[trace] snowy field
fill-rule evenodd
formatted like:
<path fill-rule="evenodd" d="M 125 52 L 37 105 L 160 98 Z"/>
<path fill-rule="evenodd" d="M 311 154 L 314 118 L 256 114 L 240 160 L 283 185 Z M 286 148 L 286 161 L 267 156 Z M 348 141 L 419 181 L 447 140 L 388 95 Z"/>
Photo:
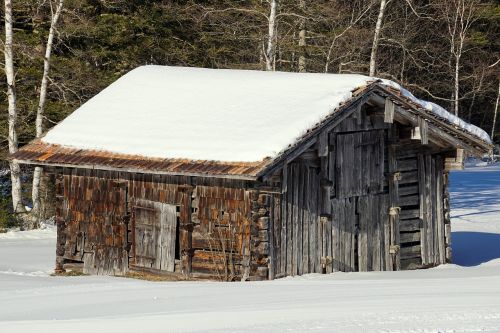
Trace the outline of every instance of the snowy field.
<path fill-rule="evenodd" d="M 53 229 L 30 232 L 13 232 L 0 235 L 0 332 L 262 332 L 500 332 L 500 165 L 493 167 L 476 168 L 453 173 L 451 180 L 454 264 L 427 270 L 401 272 L 335 273 L 331 275 L 310 275 L 265 282 L 243 283 L 183 282 L 152 282 L 110 277 L 49 277 L 54 265 L 55 233 Z"/>

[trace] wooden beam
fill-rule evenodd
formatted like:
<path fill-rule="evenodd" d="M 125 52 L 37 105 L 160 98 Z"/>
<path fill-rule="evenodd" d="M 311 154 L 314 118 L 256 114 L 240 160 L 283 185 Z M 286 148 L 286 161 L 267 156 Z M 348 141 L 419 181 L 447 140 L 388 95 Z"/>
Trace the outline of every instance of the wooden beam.
<path fill-rule="evenodd" d="M 394 118 L 395 106 L 394 102 L 391 99 L 387 98 L 385 99 L 385 103 L 384 122 L 387 123 L 393 123 Z"/>
<path fill-rule="evenodd" d="M 477 148 L 470 145 L 459 139 L 454 137 L 431 123 L 428 125 L 428 129 L 429 137 L 435 136 L 440 137 L 455 147 L 458 148 L 464 149 L 476 154 L 482 154 L 482 151 Z M 398 112 L 394 114 L 396 118 L 398 117 L 403 118 L 407 121 L 409 121 L 413 126 L 418 127 L 418 116 L 403 108 L 398 108 Z"/>
<path fill-rule="evenodd" d="M 328 138 L 328 132 L 326 131 L 324 131 L 319 134 L 318 147 L 318 156 L 320 157 L 324 157 L 328 156 L 329 145 Z"/>
<path fill-rule="evenodd" d="M 420 117 L 418 117 L 418 127 L 420 131 L 421 144 L 426 145 L 429 143 L 428 134 L 428 123 L 424 118 Z"/>
<path fill-rule="evenodd" d="M 464 168 L 463 161 L 464 163 L 464 150 L 462 149 L 457 149 L 451 154 L 445 157 L 445 171 L 458 170 L 463 170 Z"/>
<path fill-rule="evenodd" d="M 415 126 L 417 127 L 412 128 L 411 133 L 411 139 L 413 140 L 417 140 L 421 141 L 421 131 L 419 126 Z"/>
<path fill-rule="evenodd" d="M 474 148 L 472 152 L 476 154 L 483 155 L 485 151 L 489 151 L 492 149 L 492 145 L 485 142 L 472 134 L 468 133 L 445 121 L 437 115 L 433 114 L 425 113 L 420 110 L 414 105 L 409 102 L 402 97 L 395 94 L 385 87 L 379 84 L 372 94 L 371 100 L 379 104 L 381 103 L 380 100 L 384 101 L 384 97 L 378 95 L 377 92 L 383 95 L 387 94 L 392 96 L 396 99 L 407 108 L 419 113 L 422 114 L 422 113 L 446 129 L 458 134 L 467 140 L 471 143 L 479 146 L 478 148 Z M 471 144 L 467 143 L 467 147 L 472 147 Z"/>

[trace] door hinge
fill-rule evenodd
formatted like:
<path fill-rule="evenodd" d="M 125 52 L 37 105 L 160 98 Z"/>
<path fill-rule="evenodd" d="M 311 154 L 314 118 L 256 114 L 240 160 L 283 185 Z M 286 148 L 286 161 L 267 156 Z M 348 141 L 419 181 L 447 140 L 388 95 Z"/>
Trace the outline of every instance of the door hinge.
<path fill-rule="evenodd" d="M 399 253 L 400 247 L 399 245 L 391 245 L 389 251 L 390 254 L 395 254 Z"/>
<path fill-rule="evenodd" d="M 392 216 L 396 216 L 400 214 L 401 210 L 401 208 L 399 207 L 391 207 L 389 211 L 389 215 Z"/>
<path fill-rule="evenodd" d="M 326 268 L 326 266 L 331 265 L 333 261 L 333 258 L 329 256 L 325 256 L 327 257 L 321 257 L 320 263 L 321 261 L 322 268 Z"/>

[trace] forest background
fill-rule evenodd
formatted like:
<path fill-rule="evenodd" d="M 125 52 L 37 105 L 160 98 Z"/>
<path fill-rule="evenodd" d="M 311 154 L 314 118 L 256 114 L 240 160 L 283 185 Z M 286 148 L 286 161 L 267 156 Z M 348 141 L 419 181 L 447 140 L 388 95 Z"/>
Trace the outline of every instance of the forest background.
<path fill-rule="evenodd" d="M 16 101 L 15 131 L 20 147 L 60 121 L 116 79 L 135 67 L 146 64 L 302 72 L 351 73 L 372 75 L 397 81 L 420 98 L 436 102 L 467 121 L 479 126 L 491 134 L 496 142 L 500 142 L 500 127 L 497 120 L 500 89 L 500 1 L 464 0 L 207 0 L 165 1 L 113 0 L 10 0 L 5 2 L 2 15 L 4 29 L 1 40 L 4 52 L 11 44 Z M 0 89 L 5 92 L 0 98 L 0 157 L 4 162 L 3 180 L 0 184 L 0 227 L 16 224 L 11 194 L 12 187 L 6 160 L 9 150 L 9 119 L 12 125 L 12 114 L 9 110 L 7 70 L 0 73 Z M 25 205 L 31 206 L 31 169 L 20 174 L 23 195 L 21 213 Z M 8 3 L 12 9 L 12 42 L 6 41 L 8 17 Z M 41 96 L 43 96 L 43 111 L 40 115 Z M 51 30 L 54 39 L 48 44 Z M 1 65 L 7 69 L 9 61 Z"/>

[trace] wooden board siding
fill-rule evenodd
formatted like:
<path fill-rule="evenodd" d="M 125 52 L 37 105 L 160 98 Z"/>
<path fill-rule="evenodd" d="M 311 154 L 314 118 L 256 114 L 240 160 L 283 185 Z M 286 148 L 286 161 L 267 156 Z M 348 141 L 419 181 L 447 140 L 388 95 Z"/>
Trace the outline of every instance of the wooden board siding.
<path fill-rule="evenodd" d="M 58 255 L 70 260 L 84 262 L 83 271 L 87 274 L 102 274 L 111 275 L 122 274 L 128 270 L 128 248 L 127 207 L 127 188 L 121 183 L 114 180 L 118 177 L 105 172 L 96 172 L 93 176 L 87 175 L 86 171 L 78 171 L 64 170 L 62 174 L 57 176 L 56 187 L 56 195 L 59 202 L 56 213 L 56 218 L 58 225 Z"/>
<path fill-rule="evenodd" d="M 272 265 L 275 277 L 313 272 L 388 270 L 410 269 L 439 264 L 445 260 L 449 245 L 448 231 L 443 210 L 446 204 L 446 184 L 443 177 L 442 158 L 438 148 L 430 142 L 426 145 L 401 139 L 399 125 L 383 123 L 383 114 L 374 114 L 363 108 L 328 133 L 328 145 L 324 144 L 324 134 L 320 134 L 316 150 L 310 149 L 286 165 L 281 175 L 281 193 L 275 197 L 282 205 L 271 214 L 275 225 L 271 234 L 274 243 Z M 432 242 L 432 260 L 422 261 L 422 248 L 426 248 L 424 243 Z M 429 212 L 421 216 L 421 195 L 429 202 Z M 430 164 L 421 168 L 418 154 L 426 156 Z"/>
<path fill-rule="evenodd" d="M 178 226 L 177 217 L 177 206 L 141 199 L 137 199 L 132 204 L 132 249 L 131 253 L 134 260 L 134 265 L 139 267 L 150 268 L 171 272 L 174 272 L 176 255 L 177 231 Z"/>
<path fill-rule="evenodd" d="M 422 221 L 422 225 L 420 229 L 422 265 L 427 266 L 432 266 L 446 263 L 446 240 L 445 229 L 446 231 L 444 212 L 444 162 L 442 157 L 438 155 L 425 155 L 421 154 L 418 156 L 419 164 L 420 196 L 420 218 Z"/>
<path fill-rule="evenodd" d="M 218 186 L 206 186 L 198 185 L 193 192 L 192 210 L 193 238 L 192 250 L 193 256 L 192 273 L 211 275 L 220 280 L 233 280 L 241 277 L 245 269 L 250 267 L 250 236 L 251 204 L 250 191 L 243 189 Z"/>
<path fill-rule="evenodd" d="M 336 198 L 332 201 L 333 209 L 333 233 L 336 237 L 332 240 L 333 248 L 333 269 L 343 271 L 358 271 L 385 270 L 388 266 L 388 260 L 390 231 L 388 218 L 389 208 L 389 202 L 387 192 L 386 165 L 385 161 L 387 153 L 385 145 L 385 130 L 374 130 L 345 134 L 337 134 L 336 151 L 335 177 L 337 193 Z"/>
<path fill-rule="evenodd" d="M 282 190 L 282 195 L 274 195 L 273 200 L 281 203 L 281 210 L 275 204 L 270 217 L 274 225 L 271 236 L 274 244 L 274 262 L 273 270 L 276 277 L 281 277 L 289 275 L 298 275 L 316 272 L 321 272 L 321 259 L 323 251 L 323 238 L 321 232 L 321 222 L 319 216 L 318 204 L 320 196 L 319 189 L 320 180 L 318 168 L 306 162 L 298 162 L 287 165 L 287 177 L 283 177 Z"/>
<path fill-rule="evenodd" d="M 52 170 L 56 175 L 58 238 L 57 256 L 60 268 L 66 262 L 83 262 L 85 273 L 120 275 L 127 272 L 130 266 L 135 269 L 147 267 L 159 270 L 171 271 L 188 276 L 218 279 L 236 279 L 241 276 L 245 250 L 248 249 L 246 267 L 252 266 L 250 255 L 251 193 L 247 182 L 236 180 L 122 173 L 107 171 L 63 168 Z M 158 228 L 151 236 L 156 237 L 155 250 L 145 248 L 143 252 L 135 252 L 139 230 L 132 226 L 131 216 L 135 214 L 139 214 L 133 222 L 144 218 Z M 158 238 L 162 234 L 171 240 L 166 244 Z M 171 222 L 168 227 L 161 229 L 161 220 Z M 172 261 L 175 254 L 176 245 L 179 258 Z M 174 227 L 173 214 L 179 225 Z M 165 256 L 158 257 L 159 252 L 166 252 Z M 134 253 L 141 253 L 140 257 L 135 257 Z M 147 215 L 148 208 L 153 210 Z M 152 257 L 148 264 L 147 257 Z"/>
<path fill-rule="evenodd" d="M 381 195 L 371 195 L 359 197 L 357 204 L 357 209 L 359 221 L 358 242 L 357 246 L 358 260 L 358 271 L 377 271 L 390 270 L 389 264 L 390 226 L 389 213 L 389 198 L 387 194 Z"/>
<path fill-rule="evenodd" d="M 379 130 L 337 135 L 336 155 L 337 181 L 337 198 L 345 198 L 383 192 L 384 188 L 384 131 Z"/>

